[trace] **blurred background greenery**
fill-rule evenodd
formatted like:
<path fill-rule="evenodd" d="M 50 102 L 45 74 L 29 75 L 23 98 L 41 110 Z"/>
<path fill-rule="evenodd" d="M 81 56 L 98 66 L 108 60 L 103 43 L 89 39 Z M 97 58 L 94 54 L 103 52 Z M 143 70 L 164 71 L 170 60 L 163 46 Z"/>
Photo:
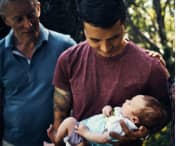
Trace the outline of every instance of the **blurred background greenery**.
<path fill-rule="evenodd" d="M 152 136 L 148 139 L 144 141 L 143 146 L 174 146 L 174 143 L 175 141 L 173 137 L 171 137 L 171 124 L 169 123 L 168 125 L 164 127 L 161 131 Z"/>
<path fill-rule="evenodd" d="M 174 0 L 126 0 L 126 6 L 128 10 L 127 14 L 127 18 L 126 27 L 127 37 L 141 46 L 147 49 L 156 51 L 161 53 L 166 62 L 166 65 L 170 73 L 172 78 L 174 79 L 175 71 L 175 57 L 175 51 L 174 46 L 175 48 L 174 27 L 174 7 L 175 3 Z M 78 42 L 83 40 L 84 38 L 82 30 L 82 25 L 78 17 L 77 18 L 76 8 L 74 0 L 40 0 L 42 8 L 41 22 L 48 28 L 52 29 L 56 31 L 69 34 Z M 171 143 L 171 134 L 170 134 L 173 129 L 172 124 L 168 124 L 167 126 L 162 129 L 162 131 L 156 134 L 144 142 L 143 146 L 173 146 L 173 143 Z M 7 34 L 9 29 L 0 19 L 0 38 Z M 174 142 L 174 137 L 172 139 Z"/>

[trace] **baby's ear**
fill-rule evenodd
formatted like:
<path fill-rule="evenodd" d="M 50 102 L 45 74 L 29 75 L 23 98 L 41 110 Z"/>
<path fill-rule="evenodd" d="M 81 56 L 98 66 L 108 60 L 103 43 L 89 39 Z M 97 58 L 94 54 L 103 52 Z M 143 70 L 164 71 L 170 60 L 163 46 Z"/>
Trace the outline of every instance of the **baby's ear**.
<path fill-rule="evenodd" d="M 130 119 L 134 124 L 138 125 L 139 123 L 139 118 L 138 117 L 133 115 Z"/>

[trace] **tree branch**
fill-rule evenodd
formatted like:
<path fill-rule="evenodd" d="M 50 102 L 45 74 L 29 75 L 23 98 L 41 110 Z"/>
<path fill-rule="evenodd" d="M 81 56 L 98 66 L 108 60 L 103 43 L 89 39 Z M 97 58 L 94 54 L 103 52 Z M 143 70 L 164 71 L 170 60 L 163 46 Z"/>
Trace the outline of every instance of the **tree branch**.
<path fill-rule="evenodd" d="M 127 19 L 128 23 L 131 27 L 132 29 L 135 33 L 136 34 L 138 35 L 145 41 L 149 44 L 150 44 L 150 45 L 153 49 L 154 47 L 156 51 L 160 52 L 160 48 L 156 45 L 148 38 L 135 26 L 131 19 L 130 15 L 128 13 L 127 15 Z"/>
<path fill-rule="evenodd" d="M 161 7 L 160 0 L 153 0 L 153 6 L 157 16 L 157 21 L 159 29 L 158 32 L 159 30 L 160 42 L 164 47 L 167 43 L 167 40 L 166 35 L 164 21 L 164 16 L 162 15 L 162 11 Z"/>

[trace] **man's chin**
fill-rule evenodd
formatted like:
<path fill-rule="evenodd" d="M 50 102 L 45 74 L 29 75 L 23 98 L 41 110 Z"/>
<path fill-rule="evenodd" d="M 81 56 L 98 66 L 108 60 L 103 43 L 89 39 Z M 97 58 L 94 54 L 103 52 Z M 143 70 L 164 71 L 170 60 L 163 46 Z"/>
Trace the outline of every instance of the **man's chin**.
<path fill-rule="evenodd" d="M 103 53 L 97 53 L 101 56 L 107 58 L 113 57 L 114 55 L 110 53 L 105 54 Z"/>
<path fill-rule="evenodd" d="M 22 32 L 20 36 L 24 38 L 34 38 L 35 37 L 35 33 L 31 31 L 27 31 L 29 32 Z"/>

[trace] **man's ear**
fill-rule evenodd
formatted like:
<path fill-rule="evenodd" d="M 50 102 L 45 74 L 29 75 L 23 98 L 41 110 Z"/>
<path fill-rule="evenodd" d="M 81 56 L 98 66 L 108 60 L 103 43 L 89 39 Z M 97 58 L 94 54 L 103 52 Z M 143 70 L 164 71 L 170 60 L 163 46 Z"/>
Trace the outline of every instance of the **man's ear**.
<path fill-rule="evenodd" d="M 85 37 L 87 34 L 85 28 L 83 30 Z"/>
<path fill-rule="evenodd" d="M 39 1 L 38 1 L 36 5 L 37 15 L 37 17 L 40 17 L 41 13 L 41 5 Z"/>

